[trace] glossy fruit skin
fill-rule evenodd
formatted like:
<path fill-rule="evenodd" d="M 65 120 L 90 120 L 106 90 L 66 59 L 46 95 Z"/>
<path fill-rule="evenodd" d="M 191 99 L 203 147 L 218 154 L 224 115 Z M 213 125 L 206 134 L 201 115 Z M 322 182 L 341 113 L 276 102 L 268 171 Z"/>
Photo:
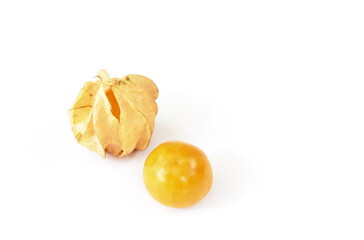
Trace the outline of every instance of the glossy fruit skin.
<path fill-rule="evenodd" d="M 150 153 L 145 162 L 143 175 L 146 187 L 149 192 L 158 202 L 171 207 L 182 208 L 192 206 L 201 200 L 209 191 L 212 185 L 213 178 L 212 171 L 208 158 L 199 148 L 187 143 L 175 141 L 172 141 L 163 143 L 157 147 Z"/>

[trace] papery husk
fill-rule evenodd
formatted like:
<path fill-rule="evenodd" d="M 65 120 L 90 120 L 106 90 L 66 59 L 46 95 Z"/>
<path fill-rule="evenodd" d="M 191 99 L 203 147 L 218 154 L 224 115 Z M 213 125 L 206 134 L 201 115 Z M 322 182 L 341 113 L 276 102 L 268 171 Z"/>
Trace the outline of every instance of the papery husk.
<path fill-rule="evenodd" d="M 100 70 L 97 75 L 98 79 L 96 82 L 87 82 L 81 90 L 73 106 L 69 111 L 69 115 L 73 133 L 78 142 L 89 149 L 97 152 L 105 159 L 105 150 L 116 156 L 123 156 L 129 154 L 135 150 L 144 150 L 149 144 L 154 128 L 155 119 L 158 109 L 155 99 L 158 97 L 158 88 L 152 80 L 146 77 L 135 74 L 128 75 L 122 78 L 110 78 L 108 74 L 105 70 Z"/>

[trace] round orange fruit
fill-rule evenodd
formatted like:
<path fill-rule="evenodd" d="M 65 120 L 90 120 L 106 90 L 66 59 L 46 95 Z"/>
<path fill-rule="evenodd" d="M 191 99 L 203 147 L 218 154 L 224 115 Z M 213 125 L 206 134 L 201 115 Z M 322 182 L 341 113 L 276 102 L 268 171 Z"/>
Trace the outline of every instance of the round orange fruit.
<path fill-rule="evenodd" d="M 148 191 L 158 202 L 171 207 L 181 208 L 191 206 L 200 201 L 209 191 L 212 185 L 213 178 L 211 166 L 207 157 L 202 150 L 190 144 L 176 141 L 169 141 L 161 144 L 152 151 L 147 158 L 144 165 L 144 182 Z"/>

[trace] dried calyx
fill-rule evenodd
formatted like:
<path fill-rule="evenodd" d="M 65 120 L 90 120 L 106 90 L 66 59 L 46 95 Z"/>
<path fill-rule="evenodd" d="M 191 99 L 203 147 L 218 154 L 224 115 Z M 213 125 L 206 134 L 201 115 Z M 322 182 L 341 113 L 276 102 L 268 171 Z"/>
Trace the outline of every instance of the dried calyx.
<path fill-rule="evenodd" d="M 97 73 L 98 80 L 87 82 L 81 90 L 73 106 L 69 111 L 69 114 L 73 133 L 80 144 L 93 151 L 97 152 L 104 158 L 106 150 L 115 156 L 121 156 L 126 155 L 135 150 L 144 150 L 148 145 L 152 135 L 154 127 L 154 123 L 158 108 L 155 100 L 158 96 L 158 88 L 152 80 L 146 77 L 134 74 L 128 75 L 122 78 L 110 78 L 108 74 L 104 69 Z"/>

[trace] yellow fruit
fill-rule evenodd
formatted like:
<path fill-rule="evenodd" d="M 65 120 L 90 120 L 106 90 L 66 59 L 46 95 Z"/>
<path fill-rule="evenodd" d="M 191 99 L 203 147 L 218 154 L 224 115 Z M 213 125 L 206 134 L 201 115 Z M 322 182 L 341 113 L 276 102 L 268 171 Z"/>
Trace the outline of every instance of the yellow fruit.
<path fill-rule="evenodd" d="M 207 156 L 198 148 L 190 144 L 174 141 L 161 144 L 152 151 L 147 158 L 144 165 L 144 180 L 146 187 L 149 192 L 156 200 L 165 205 L 172 207 L 181 208 L 191 206 L 200 201 L 209 191 L 212 185 L 212 178 L 213 180 L 212 170 Z"/>

